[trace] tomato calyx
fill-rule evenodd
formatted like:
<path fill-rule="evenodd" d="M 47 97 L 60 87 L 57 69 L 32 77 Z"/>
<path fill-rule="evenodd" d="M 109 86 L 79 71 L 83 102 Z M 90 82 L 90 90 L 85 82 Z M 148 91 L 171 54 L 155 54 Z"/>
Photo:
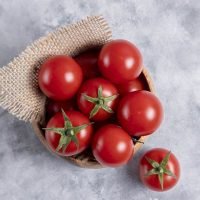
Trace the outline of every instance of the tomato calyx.
<path fill-rule="evenodd" d="M 165 188 L 163 188 L 164 182 L 164 177 L 163 179 L 164 174 L 169 175 L 167 176 L 171 176 L 176 179 L 176 176 L 166 167 L 170 157 L 171 152 L 169 151 L 165 156 L 161 162 L 159 163 L 154 160 L 150 159 L 151 158 L 145 157 L 145 158 L 147 161 L 153 168 L 147 172 L 144 176 L 146 176 L 157 175 L 159 180 L 160 185 L 162 190 Z"/>
<path fill-rule="evenodd" d="M 83 94 L 85 99 L 90 102 L 94 104 L 95 105 L 93 109 L 91 110 L 89 118 L 91 119 L 93 117 L 97 114 L 100 109 L 102 109 L 107 112 L 110 113 L 114 113 L 112 109 L 106 104 L 109 102 L 115 100 L 118 96 L 118 94 L 112 96 L 106 97 L 103 96 L 102 91 L 103 91 L 102 86 L 99 86 L 98 89 L 97 97 L 92 97 L 85 94 Z"/>
<path fill-rule="evenodd" d="M 92 124 L 92 122 L 88 124 L 84 124 L 79 126 L 73 126 L 70 120 L 63 109 L 61 109 L 64 121 L 64 127 L 60 128 L 43 128 L 48 131 L 52 131 L 60 135 L 61 136 L 59 142 L 59 143 L 56 149 L 57 152 L 61 150 L 61 148 L 63 153 L 67 148 L 71 141 L 73 141 L 76 145 L 77 149 L 79 148 L 79 144 L 78 140 L 77 135 L 81 130 L 86 128 L 88 125 Z"/>

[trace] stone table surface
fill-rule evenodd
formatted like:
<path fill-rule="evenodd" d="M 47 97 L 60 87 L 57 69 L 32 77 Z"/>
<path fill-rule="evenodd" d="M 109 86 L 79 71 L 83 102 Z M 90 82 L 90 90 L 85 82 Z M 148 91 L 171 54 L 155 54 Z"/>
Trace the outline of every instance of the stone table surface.
<path fill-rule="evenodd" d="M 29 1 L 23 0 L 0 0 L 0 66 L 4 66 L 22 51 L 25 47 L 36 39 L 53 30 L 58 26 L 71 23 L 90 15 L 102 14 L 108 21 L 113 31 L 113 38 L 125 38 L 135 43 L 140 49 L 144 58 L 144 63 L 151 73 L 155 83 L 158 95 L 163 103 L 165 111 L 165 119 L 159 130 L 149 139 L 141 150 L 126 166 L 114 169 L 109 168 L 94 170 L 82 169 L 52 155 L 43 147 L 34 134 L 30 124 L 20 121 L 0 108 L 0 200 L 30 200 L 34 199 L 49 200 L 61 200 L 65 199 L 82 200 L 107 200 L 111 199 L 118 200 L 166 200 L 170 199 L 183 200 L 196 200 L 200 199 L 200 124 L 200 14 L 200 0 L 182 0 L 170 1 L 146 0 L 142 1 L 136 0 L 108 0 L 66 0 L 55 1 L 51 0 L 33 0 Z M 138 163 L 141 156 L 145 151 L 154 147 L 161 147 L 169 149 L 176 154 L 181 163 L 182 173 L 180 181 L 174 189 L 164 193 L 157 193 L 144 188 L 139 179 L 138 172 Z"/>

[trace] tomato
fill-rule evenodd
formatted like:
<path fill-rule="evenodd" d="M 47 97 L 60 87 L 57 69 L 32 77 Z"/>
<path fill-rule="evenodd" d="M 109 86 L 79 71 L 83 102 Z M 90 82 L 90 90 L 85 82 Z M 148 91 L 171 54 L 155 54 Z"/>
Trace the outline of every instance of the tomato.
<path fill-rule="evenodd" d="M 140 75 L 139 77 L 131 81 L 128 81 L 121 84 L 118 84 L 117 87 L 119 91 L 120 95 L 124 96 L 125 95 L 128 93 L 140 90 L 149 90 L 148 84 L 147 83 L 143 75 Z"/>
<path fill-rule="evenodd" d="M 104 45 L 100 53 L 98 61 L 99 68 L 104 77 L 108 79 L 112 82 L 118 84 L 127 81 L 129 81 L 133 80 L 139 76 L 142 70 L 142 58 L 141 54 L 135 45 L 128 41 L 124 40 L 114 40 Z"/>
<path fill-rule="evenodd" d="M 61 109 L 66 110 L 64 111 L 73 110 L 75 106 L 74 104 L 74 101 L 70 100 L 62 101 L 57 101 L 49 99 L 48 98 L 46 105 L 46 113 L 48 118 L 51 117 L 57 113 L 57 112 L 61 112 Z"/>
<path fill-rule="evenodd" d="M 154 132 L 160 125 L 162 121 L 163 117 L 163 109 L 161 103 L 157 97 L 153 94 L 151 92 L 140 90 L 142 91 L 138 91 L 129 93 L 123 97 L 119 103 L 117 114 L 119 122 L 124 129 L 125 130 L 131 135 L 134 136 L 142 136 L 150 134 Z"/>
<path fill-rule="evenodd" d="M 121 166 L 127 163 L 133 155 L 134 147 L 131 137 L 120 127 L 116 125 L 112 124 L 107 124 L 109 125 L 104 126 L 101 128 L 96 132 L 92 141 L 92 148 L 93 154 L 96 159 L 101 165 L 111 167 L 116 167 Z"/>
<path fill-rule="evenodd" d="M 81 67 L 83 72 L 84 78 L 85 79 L 89 79 L 94 78 L 100 75 L 100 74 L 97 63 L 100 49 L 90 49 L 80 54 L 74 58 L 76 61 Z"/>
<path fill-rule="evenodd" d="M 175 186 L 178 181 L 180 177 L 180 166 L 178 161 L 174 154 L 172 153 L 168 150 L 160 148 L 154 148 L 144 154 L 140 161 L 140 177 L 143 183 L 149 188 L 156 191 L 165 191 Z"/>
<path fill-rule="evenodd" d="M 89 118 L 96 121 L 105 120 L 109 118 L 115 110 L 117 103 L 118 92 L 116 88 L 113 84 L 106 80 L 102 78 L 93 78 L 95 79 L 90 79 L 85 82 L 84 82 L 79 91 L 77 97 L 77 103 L 79 107 L 80 110 L 85 114 L 89 116 Z"/>
<path fill-rule="evenodd" d="M 79 88 L 80 85 L 82 81 L 82 71 L 79 65 L 71 58 L 65 55 L 61 55 L 57 56 L 51 57 L 44 62 L 40 69 L 39 74 L 39 84 L 40 88 L 45 95 L 50 98 L 56 100 L 64 100 L 72 98 L 75 94 Z"/>
<path fill-rule="evenodd" d="M 66 112 L 62 110 L 62 113 L 58 113 L 53 116 L 48 123 L 45 132 L 45 137 L 47 142 L 49 146 L 52 150 L 53 151 L 62 156 L 69 156 L 77 154 L 81 152 L 86 149 L 89 145 L 91 140 L 92 134 L 92 127 L 90 122 L 86 116 L 85 117 L 82 113 L 75 111 L 68 111 Z"/>
<path fill-rule="evenodd" d="M 116 116 L 114 113 L 111 117 L 106 120 L 100 121 L 95 121 L 95 122 L 93 126 L 94 131 L 96 131 L 102 127 L 109 124 L 114 124 L 119 126 L 117 120 Z"/>

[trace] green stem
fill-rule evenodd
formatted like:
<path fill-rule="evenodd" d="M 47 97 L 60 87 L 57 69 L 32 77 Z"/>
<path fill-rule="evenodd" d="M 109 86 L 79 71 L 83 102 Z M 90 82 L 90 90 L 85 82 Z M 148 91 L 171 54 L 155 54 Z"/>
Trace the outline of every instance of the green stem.
<path fill-rule="evenodd" d="M 79 147 L 79 142 L 77 136 L 77 135 L 80 131 L 84 129 L 88 126 L 92 124 L 92 123 L 87 124 L 83 124 L 79 126 L 73 126 L 69 118 L 66 114 L 64 110 L 62 108 L 62 113 L 64 121 L 64 127 L 60 128 L 43 128 L 47 131 L 51 131 L 55 132 L 55 133 L 60 135 L 60 138 L 59 143 L 56 149 L 57 152 L 61 150 L 61 148 L 63 152 L 65 151 L 70 143 L 70 142 L 74 142 L 76 144 L 77 150 Z"/>
<path fill-rule="evenodd" d="M 102 86 L 99 86 L 98 89 L 97 93 L 97 97 L 92 97 L 85 94 L 83 94 L 84 98 L 91 103 L 95 104 L 94 105 L 93 109 L 91 110 L 89 118 L 93 118 L 99 111 L 101 109 L 102 109 L 107 112 L 109 113 L 113 113 L 113 110 L 109 107 L 108 107 L 107 103 L 111 101 L 114 101 L 118 96 L 118 94 L 112 95 L 114 96 L 104 97 L 103 95 L 103 91 Z"/>
<path fill-rule="evenodd" d="M 146 176 L 157 175 L 159 180 L 160 186 L 163 191 L 164 187 L 164 177 L 163 179 L 164 175 L 166 175 L 171 176 L 176 179 L 176 177 L 168 168 L 167 170 L 167 166 L 170 156 L 171 152 L 169 151 L 165 156 L 161 162 L 159 164 L 157 161 L 150 159 L 152 158 L 145 157 L 145 158 L 147 161 L 152 167 L 153 168 L 149 170 L 144 176 Z"/>

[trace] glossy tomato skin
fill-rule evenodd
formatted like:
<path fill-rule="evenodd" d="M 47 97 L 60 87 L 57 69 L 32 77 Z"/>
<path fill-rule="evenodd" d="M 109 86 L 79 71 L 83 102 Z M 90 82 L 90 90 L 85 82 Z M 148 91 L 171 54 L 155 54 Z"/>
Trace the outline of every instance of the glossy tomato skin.
<path fill-rule="evenodd" d="M 68 56 L 64 55 L 59 55 L 57 56 L 51 57 L 44 62 L 40 69 L 39 74 L 39 84 L 40 88 L 45 95 L 50 98 L 56 100 L 66 100 L 72 98 L 75 94 L 79 88 L 82 81 L 82 71 L 80 67 L 75 61 L 75 60 Z"/>
<path fill-rule="evenodd" d="M 115 114 L 113 115 L 109 118 L 109 119 L 101 121 L 95 121 L 95 123 L 93 125 L 94 132 L 98 131 L 100 128 L 109 124 L 114 124 L 118 126 L 119 126 L 117 119 Z"/>
<path fill-rule="evenodd" d="M 70 142 L 68 146 L 64 152 L 63 153 L 61 149 L 58 153 L 56 150 L 56 149 L 58 146 L 60 138 L 60 135 L 52 131 L 46 131 L 45 133 L 45 137 L 49 146 L 52 150 L 53 151 L 62 156 L 69 156 L 77 154 L 81 152 L 86 149 L 89 145 L 91 140 L 93 130 L 91 125 L 88 126 L 80 131 L 77 135 L 79 145 L 78 150 L 76 145 L 74 142 Z M 73 126 L 79 126 L 85 124 L 89 124 L 90 122 L 88 118 L 81 113 L 77 111 L 67 111 L 66 114 L 69 118 Z M 60 128 L 64 126 L 64 121 L 63 116 L 60 112 L 56 114 L 48 121 L 47 128 L 52 128 L 52 127 L 56 128 Z"/>
<path fill-rule="evenodd" d="M 79 64 L 82 69 L 83 73 L 83 78 L 85 79 L 89 79 L 94 78 L 100 75 L 99 68 L 98 70 L 98 65 L 97 63 L 100 50 L 98 49 L 90 49 L 80 54 L 74 58 L 78 64 Z"/>
<path fill-rule="evenodd" d="M 117 114 L 119 122 L 124 129 L 125 130 L 131 135 L 134 136 L 142 136 L 150 134 L 154 132 L 160 125 L 163 119 L 163 109 L 161 103 L 157 97 L 155 95 L 150 92 L 141 90 L 142 91 L 138 91 L 129 93 L 122 98 L 119 103 Z"/>
<path fill-rule="evenodd" d="M 102 78 L 101 78 L 97 77 L 99 78 L 90 79 L 85 82 L 84 82 L 79 91 L 77 97 L 77 103 L 79 108 L 85 115 L 89 116 L 90 113 L 94 107 L 94 104 L 88 101 L 84 98 L 84 94 L 85 94 L 92 97 L 96 97 L 98 96 L 97 91 L 98 93 L 98 87 L 101 86 L 103 91 L 103 96 L 106 97 L 116 95 L 118 94 L 118 90 L 117 89 L 112 83 Z M 93 117 L 92 116 L 92 120 L 99 121 L 108 119 L 112 114 L 107 112 L 102 109 L 100 109 L 97 114 Z M 115 112 L 118 100 L 119 99 L 115 99 L 115 100 L 108 102 L 107 105 Z"/>
<path fill-rule="evenodd" d="M 140 178 L 144 185 L 153 190 L 157 191 L 165 191 L 170 189 L 176 185 L 180 178 L 180 165 L 177 159 L 173 153 L 170 154 L 170 157 L 167 165 L 167 169 L 171 171 L 176 177 L 177 178 L 164 174 L 163 185 L 163 190 L 162 189 L 157 175 L 145 176 L 145 175 L 148 171 L 152 169 L 152 167 L 147 161 L 145 157 L 149 158 L 158 162 L 159 164 L 169 151 L 170 150 L 168 150 L 161 148 L 154 148 L 145 153 L 142 157 L 140 161 Z"/>
<path fill-rule="evenodd" d="M 148 84 L 147 83 L 143 75 L 140 75 L 139 77 L 131 81 L 123 82 L 122 84 L 118 84 L 117 87 L 120 94 L 121 95 L 123 96 L 131 92 L 137 91 L 140 90 L 149 90 Z"/>
<path fill-rule="evenodd" d="M 124 40 L 114 40 L 104 45 L 100 53 L 98 61 L 99 68 L 104 77 L 108 79 L 112 82 L 116 84 L 119 84 L 126 81 L 130 81 L 133 80 L 139 76 L 142 70 L 142 58 L 141 54 L 135 45 L 128 41 Z"/>
<path fill-rule="evenodd" d="M 46 110 L 47 118 L 49 118 L 56 114 L 56 113 L 61 112 L 61 109 L 66 110 L 64 111 L 74 110 L 75 106 L 75 105 L 74 101 L 70 99 L 71 100 L 61 101 L 57 101 L 50 99 L 48 99 L 46 105 Z"/>
<path fill-rule="evenodd" d="M 133 154 L 134 150 L 134 146 L 131 137 L 120 127 L 116 125 L 112 124 L 108 124 L 99 129 L 95 134 L 93 138 L 92 144 L 92 148 L 93 154 L 96 159 L 101 165 L 111 167 L 118 167 L 123 165 L 127 163 L 131 158 Z"/>

